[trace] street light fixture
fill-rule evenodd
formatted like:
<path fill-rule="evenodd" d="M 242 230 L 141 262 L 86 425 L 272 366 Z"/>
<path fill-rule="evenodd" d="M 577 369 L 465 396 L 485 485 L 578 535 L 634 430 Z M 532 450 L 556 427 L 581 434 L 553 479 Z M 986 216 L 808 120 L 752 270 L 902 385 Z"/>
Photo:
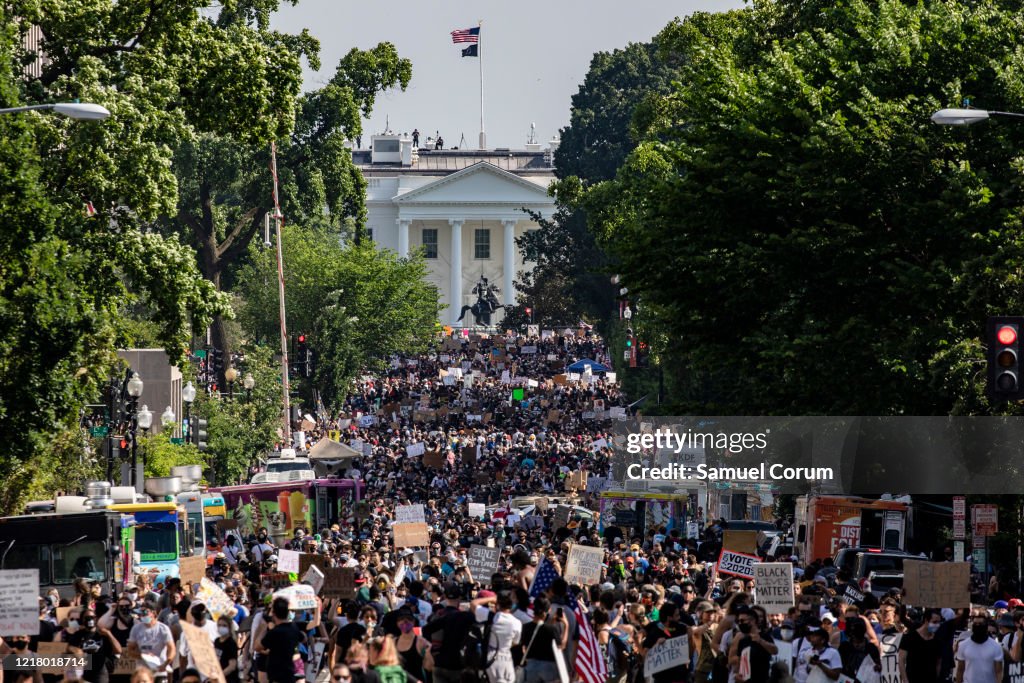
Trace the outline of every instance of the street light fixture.
<path fill-rule="evenodd" d="M 147 405 L 144 404 L 141 409 L 137 413 L 137 423 L 138 427 L 145 431 L 151 428 L 153 417 L 153 412 L 149 410 Z"/>
<path fill-rule="evenodd" d="M 238 377 L 238 370 L 233 367 L 228 367 L 224 374 L 225 379 L 228 385 L 228 400 L 230 401 L 233 397 L 233 384 Z"/>
<path fill-rule="evenodd" d="M 172 406 L 167 406 L 165 410 L 161 416 L 161 422 L 163 427 L 166 428 L 170 427 L 174 425 L 176 421 L 176 416 L 171 407 Z"/>
<path fill-rule="evenodd" d="M 133 398 L 139 398 L 143 392 L 144 384 L 138 372 L 133 372 L 131 377 L 127 383 L 127 393 Z"/>
<path fill-rule="evenodd" d="M 18 113 L 37 110 L 52 110 L 57 113 L 78 120 L 104 120 L 110 116 L 110 112 L 103 106 L 92 103 L 82 103 L 73 102 L 69 103 L 63 103 L 32 105 L 0 109 L 0 114 Z"/>
<path fill-rule="evenodd" d="M 1024 114 L 1013 112 L 993 111 L 965 108 L 953 108 L 936 111 L 931 117 L 932 122 L 938 125 L 950 125 L 963 126 L 970 125 L 987 120 L 992 117 L 1024 118 Z"/>
<path fill-rule="evenodd" d="M 196 396 L 196 390 L 192 382 L 190 380 L 182 390 L 182 400 L 187 404 L 191 404 L 195 400 Z"/>
<path fill-rule="evenodd" d="M 255 379 L 251 373 L 247 373 L 243 380 L 243 385 L 246 390 L 250 391 L 254 388 L 255 384 Z"/>

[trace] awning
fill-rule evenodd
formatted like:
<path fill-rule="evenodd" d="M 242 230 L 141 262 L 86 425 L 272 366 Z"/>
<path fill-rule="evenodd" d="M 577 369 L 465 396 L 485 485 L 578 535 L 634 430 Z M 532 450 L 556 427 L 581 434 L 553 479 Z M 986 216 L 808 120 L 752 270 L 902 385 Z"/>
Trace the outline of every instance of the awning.
<path fill-rule="evenodd" d="M 345 444 L 326 438 L 317 442 L 308 452 L 308 458 L 312 461 L 325 461 L 347 459 L 361 457 L 363 454 Z"/>

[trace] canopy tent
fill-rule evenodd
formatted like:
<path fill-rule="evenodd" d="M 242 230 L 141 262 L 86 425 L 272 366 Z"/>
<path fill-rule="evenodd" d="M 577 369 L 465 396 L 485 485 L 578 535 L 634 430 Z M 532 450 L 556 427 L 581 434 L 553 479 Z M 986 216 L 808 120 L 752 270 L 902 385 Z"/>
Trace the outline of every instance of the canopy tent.
<path fill-rule="evenodd" d="M 309 450 L 308 457 L 311 461 L 321 461 L 350 459 L 359 457 L 363 454 L 345 444 L 326 438 L 320 440 Z"/>
<path fill-rule="evenodd" d="M 585 365 L 590 365 L 592 373 L 606 373 L 611 371 L 610 368 L 591 359 L 582 359 L 566 367 L 568 372 L 585 372 Z"/>

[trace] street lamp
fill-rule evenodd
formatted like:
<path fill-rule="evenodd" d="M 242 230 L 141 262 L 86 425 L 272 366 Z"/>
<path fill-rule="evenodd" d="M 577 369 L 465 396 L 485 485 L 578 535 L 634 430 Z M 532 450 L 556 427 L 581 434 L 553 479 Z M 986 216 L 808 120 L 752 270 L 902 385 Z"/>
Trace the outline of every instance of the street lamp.
<path fill-rule="evenodd" d="M 147 405 L 144 404 L 141 409 L 137 413 L 137 423 L 138 427 L 145 431 L 149 430 L 152 425 L 153 413 L 149 410 Z"/>
<path fill-rule="evenodd" d="M 127 393 L 133 398 L 139 398 L 143 392 L 144 384 L 138 372 L 133 372 L 127 383 Z"/>
<path fill-rule="evenodd" d="M 233 394 L 233 382 L 237 379 L 238 375 L 237 369 L 233 367 L 229 367 L 224 374 L 225 379 L 228 384 L 228 397 L 230 401 Z"/>
<path fill-rule="evenodd" d="M 243 386 L 247 393 L 247 402 L 251 401 L 251 392 L 255 385 L 255 379 L 251 373 L 246 373 L 246 374 L 243 380 Z"/>
<path fill-rule="evenodd" d="M 185 404 L 185 431 L 183 435 L 186 442 L 189 440 L 191 430 L 190 413 L 191 406 L 196 397 L 196 390 L 192 382 L 188 381 L 186 385 L 182 390 L 182 399 Z"/>
<path fill-rule="evenodd" d="M 98 104 L 73 102 L 71 103 L 63 103 L 32 105 L 0 109 L 0 114 L 18 113 L 36 110 L 50 110 L 73 119 L 82 120 L 104 120 L 110 116 L 110 112 L 104 107 Z"/>
<path fill-rule="evenodd" d="M 161 416 L 161 423 L 164 428 L 168 428 L 173 426 L 176 421 L 176 416 L 171 407 L 172 406 L 167 406 L 165 410 Z"/>
<path fill-rule="evenodd" d="M 952 125 L 963 126 L 970 125 L 987 120 L 992 117 L 1024 118 L 1024 114 L 1013 112 L 993 111 L 965 108 L 953 108 L 936 111 L 931 117 L 932 122 L 938 125 Z"/>

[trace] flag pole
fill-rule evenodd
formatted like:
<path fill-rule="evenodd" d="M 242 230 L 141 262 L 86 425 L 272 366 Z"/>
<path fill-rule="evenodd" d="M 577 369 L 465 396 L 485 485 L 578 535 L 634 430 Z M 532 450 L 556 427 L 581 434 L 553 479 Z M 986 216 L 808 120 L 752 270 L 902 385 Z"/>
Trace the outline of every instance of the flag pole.
<path fill-rule="evenodd" d="M 484 99 L 483 80 L 482 57 L 482 19 L 477 24 L 481 29 L 478 34 L 478 41 L 477 46 L 480 77 L 480 124 L 479 147 L 480 151 L 486 149 L 486 138 L 484 124 Z"/>

